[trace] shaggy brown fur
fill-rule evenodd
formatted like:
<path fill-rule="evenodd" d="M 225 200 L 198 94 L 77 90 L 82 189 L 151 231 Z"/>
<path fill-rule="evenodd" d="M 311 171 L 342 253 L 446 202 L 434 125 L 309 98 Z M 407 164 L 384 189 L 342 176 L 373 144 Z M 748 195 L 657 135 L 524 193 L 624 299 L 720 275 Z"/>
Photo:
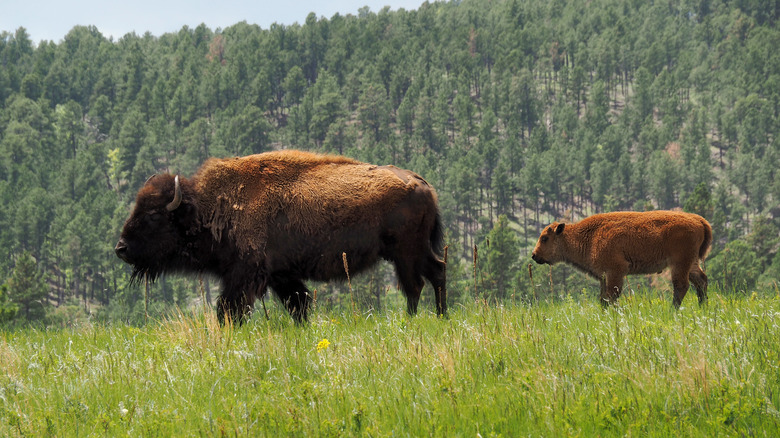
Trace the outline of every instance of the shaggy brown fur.
<path fill-rule="evenodd" d="M 603 304 L 612 303 L 620 296 L 625 275 L 658 273 L 670 266 L 674 291 L 673 305 L 679 307 L 689 287 L 689 281 L 695 285 L 700 304 L 707 300 L 707 277 L 699 264 L 706 256 L 712 241 L 712 231 L 708 222 L 700 216 L 688 213 L 668 211 L 652 211 L 648 212 L 617 212 L 594 215 L 573 224 L 554 223 L 544 229 L 532 253 L 533 260 L 540 264 L 553 264 L 559 262 L 567 262 L 601 281 L 601 300 Z"/>
<path fill-rule="evenodd" d="M 372 266 L 381 257 L 394 263 L 410 312 L 415 314 L 424 276 L 434 285 L 437 313 L 446 313 L 445 265 L 440 259 L 442 234 L 435 191 L 416 173 L 390 166 L 375 166 L 347 158 L 296 151 L 278 151 L 240 158 L 207 160 L 192 179 L 181 179 L 182 203 L 153 228 L 147 219 L 164 211 L 163 206 L 174 198 L 174 177 L 166 174 L 152 179 L 139 191 L 135 210 L 125 225 L 117 250 L 119 256 L 134 265 L 136 274 L 153 278 L 165 271 L 202 271 L 214 273 L 223 279 L 223 288 L 218 311 L 241 317 L 268 285 L 274 290 L 296 319 L 305 319 L 310 299 L 302 279 L 326 280 L 345 278 L 342 254 L 346 252 L 350 275 Z"/>

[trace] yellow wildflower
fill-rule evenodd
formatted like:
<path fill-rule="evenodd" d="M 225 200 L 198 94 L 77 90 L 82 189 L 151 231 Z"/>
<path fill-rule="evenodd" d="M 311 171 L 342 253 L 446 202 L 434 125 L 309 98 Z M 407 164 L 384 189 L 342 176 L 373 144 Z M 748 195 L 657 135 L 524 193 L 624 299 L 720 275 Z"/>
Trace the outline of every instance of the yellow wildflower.
<path fill-rule="evenodd" d="M 317 343 L 316 348 L 318 352 L 323 351 L 321 350 L 327 349 L 330 344 L 330 342 L 325 338 L 322 339 L 322 340 Z"/>

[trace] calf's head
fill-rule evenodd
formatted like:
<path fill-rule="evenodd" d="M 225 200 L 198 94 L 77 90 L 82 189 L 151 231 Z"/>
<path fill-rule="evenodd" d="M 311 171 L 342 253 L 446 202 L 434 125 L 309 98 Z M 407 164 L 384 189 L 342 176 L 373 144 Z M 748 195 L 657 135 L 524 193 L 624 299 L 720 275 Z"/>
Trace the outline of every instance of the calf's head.
<path fill-rule="evenodd" d="M 125 223 L 119 240 L 115 247 L 115 252 L 119 258 L 133 266 L 132 278 L 138 282 L 143 276 L 152 281 L 163 272 L 176 269 L 178 264 L 187 253 L 187 237 L 195 221 L 195 208 L 183 191 L 179 177 L 170 175 L 158 175 L 150 178 L 138 192 L 133 212 Z"/>
<path fill-rule="evenodd" d="M 563 241 L 563 234 L 566 224 L 554 222 L 543 230 L 532 253 L 532 259 L 539 264 L 553 264 L 563 260 L 561 245 Z"/>

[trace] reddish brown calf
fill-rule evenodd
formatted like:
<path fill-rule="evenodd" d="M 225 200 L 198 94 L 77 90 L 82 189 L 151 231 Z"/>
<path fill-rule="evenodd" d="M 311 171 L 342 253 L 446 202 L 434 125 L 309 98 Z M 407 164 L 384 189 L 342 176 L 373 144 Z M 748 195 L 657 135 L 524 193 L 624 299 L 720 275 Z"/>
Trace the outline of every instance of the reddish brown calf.
<path fill-rule="evenodd" d="M 712 239 L 712 230 L 708 222 L 700 216 L 688 213 L 668 211 L 652 211 L 648 212 L 617 212 L 593 215 L 575 224 L 554 223 L 544 229 L 532 254 L 533 260 L 540 264 L 553 264 L 564 261 L 600 280 L 602 305 L 613 303 L 620 296 L 625 275 L 658 273 L 670 267 L 674 292 L 673 304 L 678 309 L 691 283 L 695 286 L 700 305 L 707 301 L 707 277 L 699 265 L 707 255 Z"/>

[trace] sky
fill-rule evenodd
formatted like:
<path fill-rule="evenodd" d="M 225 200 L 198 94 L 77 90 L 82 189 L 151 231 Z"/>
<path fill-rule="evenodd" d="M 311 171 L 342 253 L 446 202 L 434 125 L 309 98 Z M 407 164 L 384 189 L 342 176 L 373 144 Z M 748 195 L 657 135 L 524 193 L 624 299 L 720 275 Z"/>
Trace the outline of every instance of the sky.
<path fill-rule="evenodd" d="M 184 25 L 194 28 L 203 23 L 212 30 L 222 29 L 242 21 L 268 29 L 272 22 L 287 25 L 305 22 L 306 16 L 312 11 L 319 17 L 331 18 L 335 13 L 357 15 L 360 8 L 368 6 L 372 12 L 378 12 L 387 5 L 392 10 L 416 10 L 425 0 L 217 0 L 75 0 L 0 0 L 0 32 L 7 31 L 13 34 L 20 26 L 25 28 L 31 40 L 37 45 L 42 39 L 59 43 L 75 25 L 93 25 L 107 38 L 112 37 L 115 41 L 131 31 L 141 36 L 148 31 L 156 36 L 180 30 Z"/>

